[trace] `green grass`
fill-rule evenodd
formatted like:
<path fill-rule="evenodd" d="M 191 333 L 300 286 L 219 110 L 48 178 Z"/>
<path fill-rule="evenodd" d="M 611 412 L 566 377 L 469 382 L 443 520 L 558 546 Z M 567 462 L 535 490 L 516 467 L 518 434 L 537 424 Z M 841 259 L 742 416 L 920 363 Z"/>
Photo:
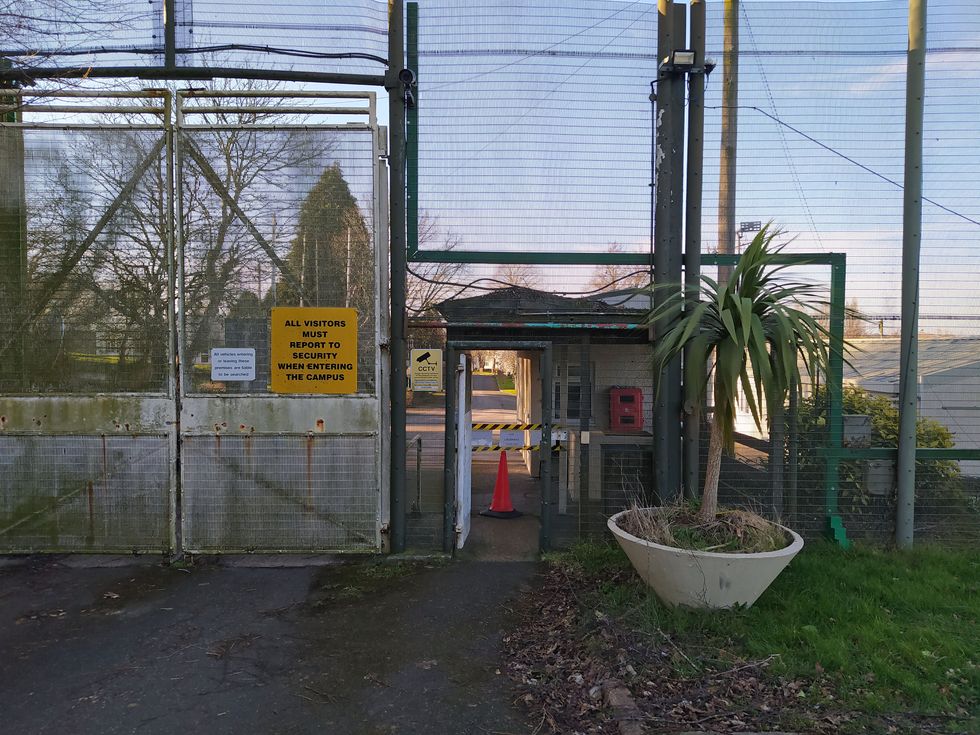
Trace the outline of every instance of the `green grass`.
<path fill-rule="evenodd" d="M 73 360 L 80 363 L 115 365 L 119 365 L 120 359 L 118 355 L 104 355 L 76 352 L 70 352 L 69 357 Z M 126 359 L 126 364 L 134 364 L 139 360 L 129 355 Z"/>
<path fill-rule="evenodd" d="M 774 674 L 812 679 L 831 689 L 838 702 L 869 714 L 912 711 L 921 714 L 950 714 L 958 711 L 975 712 L 980 702 L 980 559 L 974 550 L 961 552 L 933 549 L 900 552 L 859 547 L 845 552 L 828 544 L 809 544 L 752 608 L 711 613 L 670 609 L 660 604 L 636 577 L 615 574 L 628 567 L 624 554 L 614 546 L 581 546 L 555 559 L 576 566 L 598 582 L 598 602 L 628 625 L 643 631 L 669 633 L 678 644 L 709 658 L 726 659 L 733 655 L 756 660 L 775 654 L 779 657 L 770 669 Z"/>
<path fill-rule="evenodd" d="M 496 373 L 496 380 L 499 390 L 504 393 L 516 394 L 515 384 L 513 376 Z"/>

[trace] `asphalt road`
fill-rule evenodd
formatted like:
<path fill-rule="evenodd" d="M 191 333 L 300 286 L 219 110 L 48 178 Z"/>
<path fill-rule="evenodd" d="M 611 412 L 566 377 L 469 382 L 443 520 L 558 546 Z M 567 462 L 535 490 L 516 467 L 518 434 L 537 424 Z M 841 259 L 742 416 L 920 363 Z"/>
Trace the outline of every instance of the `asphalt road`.
<path fill-rule="evenodd" d="M 0 569 L 0 732 L 23 734 L 109 735 L 119 733 L 266 733 L 274 735 L 528 732 L 499 660 L 501 638 L 513 622 L 509 604 L 534 577 L 536 564 L 459 562 L 404 566 L 387 562 L 338 567 L 244 568 L 210 564 L 184 569 L 156 566 L 76 569 L 45 558 L 17 568 Z"/>

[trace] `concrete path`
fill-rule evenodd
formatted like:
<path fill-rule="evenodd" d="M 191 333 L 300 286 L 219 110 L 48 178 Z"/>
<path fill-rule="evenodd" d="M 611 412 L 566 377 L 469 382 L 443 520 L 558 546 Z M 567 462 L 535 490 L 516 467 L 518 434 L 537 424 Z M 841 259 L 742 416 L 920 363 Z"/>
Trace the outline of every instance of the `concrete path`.
<path fill-rule="evenodd" d="M 511 494 L 514 507 L 526 515 L 518 519 L 490 519 L 477 515 L 491 505 L 500 455 L 496 452 L 475 452 L 472 456 L 472 512 L 470 537 L 460 555 L 464 558 L 491 561 L 537 560 L 539 554 L 540 514 L 540 492 L 538 480 L 530 476 L 517 451 L 508 454 Z M 421 494 L 417 491 L 416 455 L 409 453 L 409 489 L 422 497 L 419 507 L 441 509 L 443 500 L 444 444 L 444 408 L 427 396 L 420 405 L 409 408 L 408 437 L 422 435 L 421 473 L 422 477 Z M 473 375 L 473 421 L 480 422 L 516 422 L 516 396 L 500 392 L 494 375 Z M 474 437 L 489 440 L 492 432 L 476 432 Z M 511 440 L 523 443 L 523 435 L 511 431 L 521 438 Z"/>
<path fill-rule="evenodd" d="M 527 733 L 499 659 L 501 638 L 513 623 L 511 603 L 536 573 L 536 564 L 459 562 L 409 566 L 387 562 L 313 568 L 240 568 L 212 564 L 185 569 L 154 566 L 77 569 L 50 559 L 0 571 L 0 730 L 19 734 L 227 733 L 372 735 L 410 733 Z"/>

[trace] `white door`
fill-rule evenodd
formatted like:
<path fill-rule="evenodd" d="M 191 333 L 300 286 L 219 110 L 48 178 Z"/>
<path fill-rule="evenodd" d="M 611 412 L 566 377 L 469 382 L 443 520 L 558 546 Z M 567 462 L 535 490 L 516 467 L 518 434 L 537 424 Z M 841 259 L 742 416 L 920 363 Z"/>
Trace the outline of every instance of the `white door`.
<path fill-rule="evenodd" d="M 456 548 L 463 548 L 469 532 L 472 501 L 471 496 L 472 434 L 471 375 L 468 355 L 462 354 L 457 368 L 456 385 L 457 394 L 456 439 Z"/>

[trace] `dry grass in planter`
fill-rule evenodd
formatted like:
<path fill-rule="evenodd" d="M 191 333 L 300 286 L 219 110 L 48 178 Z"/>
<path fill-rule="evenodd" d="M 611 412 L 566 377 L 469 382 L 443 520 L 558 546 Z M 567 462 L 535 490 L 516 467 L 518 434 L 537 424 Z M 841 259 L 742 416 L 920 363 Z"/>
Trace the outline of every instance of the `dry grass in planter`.
<path fill-rule="evenodd" d="M 626 514 L 619 519 L 620 528 L 638 538 L 666 546 L 690 550 L 735 553 L 750 553 L 774 551 L 786 547 L 791 541 L 783 529 L 759 515 L 750 511 L 736 509 L 720 510 L 712 521 L 705 522 L 699 517 L 697 509 L 687 505 L 673 505 L 653 508 L 641 507 L 634 503 Z"/>

